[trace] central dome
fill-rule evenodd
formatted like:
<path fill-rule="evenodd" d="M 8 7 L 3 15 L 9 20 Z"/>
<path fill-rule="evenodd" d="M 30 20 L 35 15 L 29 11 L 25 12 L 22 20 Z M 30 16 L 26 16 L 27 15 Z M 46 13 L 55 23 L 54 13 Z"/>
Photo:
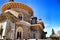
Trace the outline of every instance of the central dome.
<path fill-rule="evenodd" d="M 32 17 L 33 15 L 33 10 L 28 6 L 24 4 L 16 2 L 8 2 L 8 3 L 3 5 L 2 9 L 2 13 L 3 12 L 9 9 L 14 8 L 21 8 L 29 12 L 27 13 L 30 13 Z"/>

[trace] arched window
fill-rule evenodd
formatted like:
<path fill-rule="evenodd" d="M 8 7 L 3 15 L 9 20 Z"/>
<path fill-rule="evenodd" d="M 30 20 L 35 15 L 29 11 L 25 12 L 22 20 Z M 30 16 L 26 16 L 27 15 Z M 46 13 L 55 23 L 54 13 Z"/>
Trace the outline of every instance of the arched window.
<path fill-rule="evenodd" d="M 21 20 L 22 20 L 22 15 L 18 15 L 18 19 Z"/>
<path fill-rule="evenodd" d="M 17 32 L 17 39 L 21 39 L 21 32 Z"/>
<path fill-rule="evenodd" d="M 31 21 L 31 24 L 37 24 L 37 17 L 33 17 Z"/>
<path fill-rule="evenodd" d="M 33 33 L 33 38 L 35 38 L 35 33 Z"/>

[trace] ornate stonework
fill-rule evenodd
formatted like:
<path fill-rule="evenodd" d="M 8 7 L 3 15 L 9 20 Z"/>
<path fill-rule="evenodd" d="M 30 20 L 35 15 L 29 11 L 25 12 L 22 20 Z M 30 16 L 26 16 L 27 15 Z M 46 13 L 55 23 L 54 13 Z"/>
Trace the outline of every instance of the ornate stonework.
<path fill-rule="evenodd" d="M 10 2 L 8 3 L 4 5 L 3 4 L 2 11 L 3 12 L 9 9 L 14 8 L 20 8 L 24 9 L 30 13 L 32 16 L 33 14 L 33 12 L 31 8 L 26 5 L 21 3 L 16 3 L 18 2 L 14 3 L 16 2 Z"/>
<path fill-rule="evenodd" d="M 1 14 L 0 17 L 0 22 L 2 22 L 8 19 L 12 21 L 12 22 L 16 22 L 20 20 L 17 20 L 16 16 L 15 19 L 13 15 L 9 15 L 11 14 L 9 13 L 6 14 Z"/>
<path fill-rule="evenodd" d="M 0 14 L 0 23 L 3 23 L 4 24 L 3 27 L 2 39 L 15 40 L 16 40 L 20 39 L 18 40 L 22 39 L 20 40 L 25 39 L 41 39 L 46 37 L 44 33 L 44 29 L 43 31 L 44 27 L 44 23 L 42 22 L 37 22 L 37 17 L 34 17 L 33 12 L 33 10 L 28 6 L 24 4 L 16 2 L 13 2 L 13 0 L 9 0 L 11 1 L 3 5 L 2 10 L 2 14 Z M 1 26 L 1 25 L 0 24 L 0 26 Z"/>

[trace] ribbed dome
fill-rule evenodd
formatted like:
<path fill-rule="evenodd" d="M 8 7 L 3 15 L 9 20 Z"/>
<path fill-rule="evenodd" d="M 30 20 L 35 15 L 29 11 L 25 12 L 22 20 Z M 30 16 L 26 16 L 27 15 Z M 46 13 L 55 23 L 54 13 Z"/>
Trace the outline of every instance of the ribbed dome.
<path fill-rule="evenodd" d="M 2 8 L 2 12 L 3 12 L 9 9 L 14 8 L 21 8 L 27 11 L 31 14 L 32 17 L 33 15 L 33 10 L 28 6 L 24 4 L 16 2 L 9 2 L 5 4 L 4 4 Z"/>

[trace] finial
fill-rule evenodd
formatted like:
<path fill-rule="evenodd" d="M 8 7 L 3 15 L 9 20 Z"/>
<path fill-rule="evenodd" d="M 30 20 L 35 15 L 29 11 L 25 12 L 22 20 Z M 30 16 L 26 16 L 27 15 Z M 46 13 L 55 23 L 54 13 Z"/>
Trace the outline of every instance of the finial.
<path fill-rule="evenodd" d="M 38 20 L 43 20 L 41 18 Z"/>
<path fill-rule="evenodd" d="M 40 17 L 39 22 L 43 22 L 41 18 Z"/>
<path fill-rule="evenodd" d="M 14 2 L 14 0 L 9 0 L 9 2 Z"/>

